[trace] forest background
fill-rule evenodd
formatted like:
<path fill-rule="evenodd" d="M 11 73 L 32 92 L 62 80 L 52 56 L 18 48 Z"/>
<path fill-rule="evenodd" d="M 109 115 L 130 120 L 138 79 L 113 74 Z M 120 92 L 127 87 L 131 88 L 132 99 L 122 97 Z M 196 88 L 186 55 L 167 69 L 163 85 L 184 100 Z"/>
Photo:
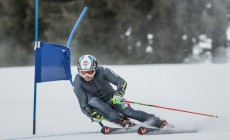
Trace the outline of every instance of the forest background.
<path fill-rule="evenodd" d="M 66 45 L 68 38 L 75 23 L 84 7 L 87 6 L 88 10 L 79 26 L 71 44 L 72 60 L 72 64 L 75 65 L 79 57 L 84 54 L 92 54 L 97 58 L 100 64 L 108 64 L 112 65 L 117 64 L 135 64 L 190 63 L 223 63 L 230 62 L 230 5 L 230 0 L 133 0 L 39 0 L 39 40 L 62 45 Z M 34 64 L 34 45 L 35 21 L 34 17 L 35 13 L 35 0 L 0 0 L 0 67 L 11 66 L 25 66 Z"/>

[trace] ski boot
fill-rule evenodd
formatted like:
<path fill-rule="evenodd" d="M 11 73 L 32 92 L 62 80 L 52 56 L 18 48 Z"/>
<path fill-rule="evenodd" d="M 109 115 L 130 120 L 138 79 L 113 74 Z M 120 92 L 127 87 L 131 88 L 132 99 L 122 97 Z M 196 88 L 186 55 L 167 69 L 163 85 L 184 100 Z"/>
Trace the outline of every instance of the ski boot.
<path fill-rule="evenodd" d="M 136 124 L 130 121 L 130 119 L 128 119 L 128 118 L 121 115 L 118 115 L 114 121 L 115 124 L 117 124 L 122 127 L 132 127 L 136 125 Z"/>
<path fill-rule="evenodd" d="M 168 126 L 168 122 L 165 120 L 160 120 L 159 122 L 155 122 L 155 127 L 160 128 L 162 128 L 166 126 L 167 124 Z"/>
<path fill-rule="evenodd" d="M 166 120 L 162 120 L 158 117 L 156 117 L 154 118 L 152 117 L 146 121 L 146 124 L 150 126 L 152 126 L 158 128 L 162 128 L 166 126 L 167 124 L 168 126 L 168 122 Z"/>
<path fill-rule="evenodd" d="M 126 118 L 125 118 L 122 123 L 122 127 L 132 127 L 136 125 L 136 124 L 130 121 L 130 119 Z"/>

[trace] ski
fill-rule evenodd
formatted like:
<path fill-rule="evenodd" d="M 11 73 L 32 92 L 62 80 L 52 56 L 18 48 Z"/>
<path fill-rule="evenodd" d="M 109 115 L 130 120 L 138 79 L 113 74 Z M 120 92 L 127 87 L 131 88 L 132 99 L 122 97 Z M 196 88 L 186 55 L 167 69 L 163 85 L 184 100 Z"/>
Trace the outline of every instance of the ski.
<path fill-rule="evenodd" d="M 167 128 L 161 128 L 145 127 L 139 127 L 137 131 L 138 134 L 143 135 L 154 135 L 167 134 L 171 134 L 186 133 L 193 133 L 198 132 L 197 130 L 187 129 L 179 129 L 175 127 Z"/>
<path fill-rule="evenodd" d="M 104 134 L 115 134 L 130 133 L 136 133 L 139 127 L 138 126 L 128 127 L 120 128 L 110 127 L 104 126 L 103 128 L 102 126 L 101 133 Z"/>

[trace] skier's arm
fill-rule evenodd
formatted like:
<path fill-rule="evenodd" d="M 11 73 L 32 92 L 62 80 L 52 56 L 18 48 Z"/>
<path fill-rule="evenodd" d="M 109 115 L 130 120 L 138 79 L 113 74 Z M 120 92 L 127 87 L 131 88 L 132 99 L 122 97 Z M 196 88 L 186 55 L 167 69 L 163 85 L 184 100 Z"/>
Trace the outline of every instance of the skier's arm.
<path fill-rule="evenodd" d="M 91 117 L 91 115 L 90 115 L 92 111 L 90 105 L 89 107 L 88 102 L 87 95 L 84 93 L 74 90 L 75 91 L 75 95 L 77 96 L 80 106 L 81 109 L 83 113 L 89 117 Z"/>
<path fill-rule="evenodd" d="M 106 80 L 117 86 L 117 91 L 120 92 L 120 91 L 124 93 L 126 89 L 127 86 L 127 82 L 122 78 L 118 75 L 114 73 L 111 69 L 107 68 L 103 68 L 103 75 Z"/>
<path fill-rule="evenodd" d="M 84 89 L 81 88 L 79 83 L 76 83 L 76 81 L 74 81 L 74 91 L 76 96 L 77 96 L 80 106 L 81 109 L 84 114 L 91 118 L 91 113 L 93 112 L 91 108 L 88 103 L 88 99 L 87 94 L 84 90 Z"/>

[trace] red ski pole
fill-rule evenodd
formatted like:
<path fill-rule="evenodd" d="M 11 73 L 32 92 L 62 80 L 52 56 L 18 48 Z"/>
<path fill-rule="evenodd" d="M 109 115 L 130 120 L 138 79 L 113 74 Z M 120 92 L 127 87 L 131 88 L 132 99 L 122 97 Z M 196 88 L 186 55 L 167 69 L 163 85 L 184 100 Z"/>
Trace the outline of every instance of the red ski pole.
<path fill-rule="evenodd" d="M 124 100 L 122 102 L 130 103 L 140 105 L 153 107 L 158 108 L 170 110 L 182 112 L 194 114 L 206 116 L 211 117 L 217 118 L 219 116 L 213 115 L 212 115 L 201 113 L 188 111 L 179 109 L 172 108 L 159 106 L 148 104 L 137 102 L 130 101 Z"/>

